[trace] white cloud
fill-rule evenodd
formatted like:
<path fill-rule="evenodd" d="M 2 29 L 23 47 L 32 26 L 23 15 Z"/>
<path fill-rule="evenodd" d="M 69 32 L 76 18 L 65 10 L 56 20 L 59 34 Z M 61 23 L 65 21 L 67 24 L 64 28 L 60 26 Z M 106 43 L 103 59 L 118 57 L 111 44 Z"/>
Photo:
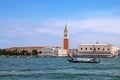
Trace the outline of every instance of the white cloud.
<path fill-rule="evenodd" d="M 120 23 L 120 18 L 98 18 L 94 19 L 90 19 L 78 21 L 70 21 L 70 24 L 69 25 L 71 26 L 71 30 L 75 30 L 76 29 L 77 30 L 78 28 L 79 31 L 84 30 L 91 30 L 100 32 L 111 33 L 115 33 L 120 34 L 120 30 L 119 32 L 120 28 L 120 26 L 119 21 Z"/>
<path fill-rule="evenodd" d="M 66 20 L 62 20 L 52 19 L 53 20 L 49 20 L 37 23 L 25 22 L 15 21 L 0 23 L 0 38 L 3 37 L 4 37 L 8 40 L 8 44 L 10 39 L 13 40 L 13 36 L 15 40 L 14 41 L 16 40 L 17 43 L 28 42 L 32 42 L 32 41 L 37 43 L 37 38 L 38 40 L 39 43 L 41 42 L 39 40 L 44 41 L 41 37 L 45 37 L 42 35 L 48 36 L 44 38 L 47 39 L 48 39 L 49 36 L 51 40 L 53 36 L 57 39 L 58 37 L 61 38 L 63 37 L 63 33 Z M 81 42 L 90 41 L 90 42 L 100 40 L 104 42 L 104 41 L 108 42 L 114 42 L 119 41 L 120 37 L 114 37 L 117 33 L 117 36 L 120 34 L 120 17 L 111 17 L 109 18 L 93 18 L 81 20 L 74 21 L 70 20 L 67 21 L 69 30 L 70 34 L 71 42 L 72 45 L 77 45 Z M 22 42 L 17 42 L 17 38 L 18 39 L 23 37 L 25 39 L 21 40 L 18 40 Z M 3 42 L 2 39 L 0 42 Z M 48 42 L 47 44 L 49 44 L 49 39 Z M 103 41 L 103 37 L 105 38 Z M 108 35 L 105 34 L 109 34 L 109 37 Z M 52 44 L 51 41 L 50 44 Z M 112 36 L 111 38 L 110 35 Z M 112 35 L 110 34 L 114 34 Z M 113 39 L 114 38 L 116 39 Z M 24 41 L 25 40 L 27 41 Z"/>
<path fill-rule="evenodd" d="M 119 26 L 120 26 L 119 24 L 120 20 L 120 16 L 117 17 L 101 18 L 96 18 L 98 17 L 94 18 L 92 18 L 80 20 L 75 21 L 77 20 L 68 20 L 67 23 L 68 21 L 68 26 L 72 28 L 70 29 L 76 29 L 74 28 L 81 29 L 92 29 L 98 31 L 99 31 L 97 28 L 101 29 L 100 30 L 100 31 L 104 31 L 104 30 L 100 28 L 105 28 L 106 32 L 107 31 L 117 32 L 113 30 L 118 30 Z M 40 28 L 47 29 L 47 30 L 50 29 L 54 29 L 59 30 L 64 28 L 64 25 L 66 21 L 64 20 L 54 19 L 50 19 L 42 22 L 34 23 L 30 22 L 18 21 L 13 21 L 15 20 L 5 22 L 5 21 L 2 23 L 0 23 L 0 27 L 2 28 L 0 31 L 2 30 L 6 30 L 8 29 L 10 31 L 15 30 L 13 31 L 17 30 L 15 31 L 19 30 L 22 31 L 26 32 L 24 31 L 29 31 L 31 28 L 32 30 L 36 28 L 40 30 Z M 109 28 L 112 28 L 112 30 L 107 29 Z"/>
<path fill-rule="evenodd" d="M 46 33 L 50 35 L 54 35 L 63 34 L 64 27 L 65 25 L 65 21 L 63 20 L 49 20 L 47 21 L 39 23 L 43 25 L 41 25 L 33 23 L 18 22 L 16 23 L 12 22 L 12 23 L 0 24 L 0 26 L 2 26 L 0 30 L 0 32 L 17 35 L 18 34 L 28 35 L 40 33 L 44 33 L 42 34 Z M 89 19 L 77 21 L 67 21 L 68 23 L 69 28 L 70 32 L 70 33 L 74 33 L 83 32 L 85 30 L 91 30 L 97 32 L 112 33 L 116 34 L 120 34 L 120 26 L 119 21 L 120 23 L 120 17 L 116 18 L 99 18 Z"/>

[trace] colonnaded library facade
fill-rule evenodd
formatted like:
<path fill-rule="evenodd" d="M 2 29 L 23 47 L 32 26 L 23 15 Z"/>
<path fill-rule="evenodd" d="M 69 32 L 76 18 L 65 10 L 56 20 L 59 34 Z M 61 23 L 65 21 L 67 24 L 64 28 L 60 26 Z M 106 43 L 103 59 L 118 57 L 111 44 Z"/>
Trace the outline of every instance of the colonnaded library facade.
<path fill-rule="evenodd" d="M 94 44 L 82 44 L 78 46 L 78 49 L 77 56 L 84 57 L 112 57 L 118 55 L 118 52 L 119 48 L 110 44 L 101 44 L 98 43 Z"/>

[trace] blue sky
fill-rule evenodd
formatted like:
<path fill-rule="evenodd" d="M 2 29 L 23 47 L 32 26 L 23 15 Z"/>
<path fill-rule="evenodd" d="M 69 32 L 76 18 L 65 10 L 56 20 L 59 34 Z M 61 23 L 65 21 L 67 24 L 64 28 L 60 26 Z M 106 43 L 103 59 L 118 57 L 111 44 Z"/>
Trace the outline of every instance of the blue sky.
<path fill-rule="evenodd" d="M 66 21 L 68 24 L 69 31 L 70 37 L 70 47 L 73 48 L 77 48 L 79 44 L 83 44 L 96 43 L 94 42 L 98 41 L 101 43 L 109 43 L 117 46 L 120 47 L 120 0 L 0 0 L 0 48 L 5 48 L 19 46 L 63 46 L 63 32 Z"/>

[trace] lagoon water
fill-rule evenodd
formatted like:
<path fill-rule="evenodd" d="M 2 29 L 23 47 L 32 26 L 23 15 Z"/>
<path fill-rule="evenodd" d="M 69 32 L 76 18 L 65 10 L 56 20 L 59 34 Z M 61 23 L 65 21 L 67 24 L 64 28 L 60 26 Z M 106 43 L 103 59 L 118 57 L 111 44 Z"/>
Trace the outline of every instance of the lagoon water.
<path fill-rule="evenodd" d="M 66 60 L 69 58 L 0 58 L 0 80 L 120 80 L 120 58 L 100 58 L 100 60 L 101 62 L 97 64 L 93 63 L 71 63 Z"/>

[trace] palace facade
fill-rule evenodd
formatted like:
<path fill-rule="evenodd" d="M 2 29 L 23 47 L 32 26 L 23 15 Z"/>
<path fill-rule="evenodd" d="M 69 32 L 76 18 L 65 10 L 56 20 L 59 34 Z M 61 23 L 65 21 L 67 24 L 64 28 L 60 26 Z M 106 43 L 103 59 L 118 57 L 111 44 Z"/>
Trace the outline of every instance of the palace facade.
<path fill-rule="evenodd" d="M 110 44 L 101 44 L 97 43 L 95 44 L 82 44 L 78 46 L 77 56 L 82 57 L 113 57 L 119 54 L 118 53 L 119 48 Z"/>

